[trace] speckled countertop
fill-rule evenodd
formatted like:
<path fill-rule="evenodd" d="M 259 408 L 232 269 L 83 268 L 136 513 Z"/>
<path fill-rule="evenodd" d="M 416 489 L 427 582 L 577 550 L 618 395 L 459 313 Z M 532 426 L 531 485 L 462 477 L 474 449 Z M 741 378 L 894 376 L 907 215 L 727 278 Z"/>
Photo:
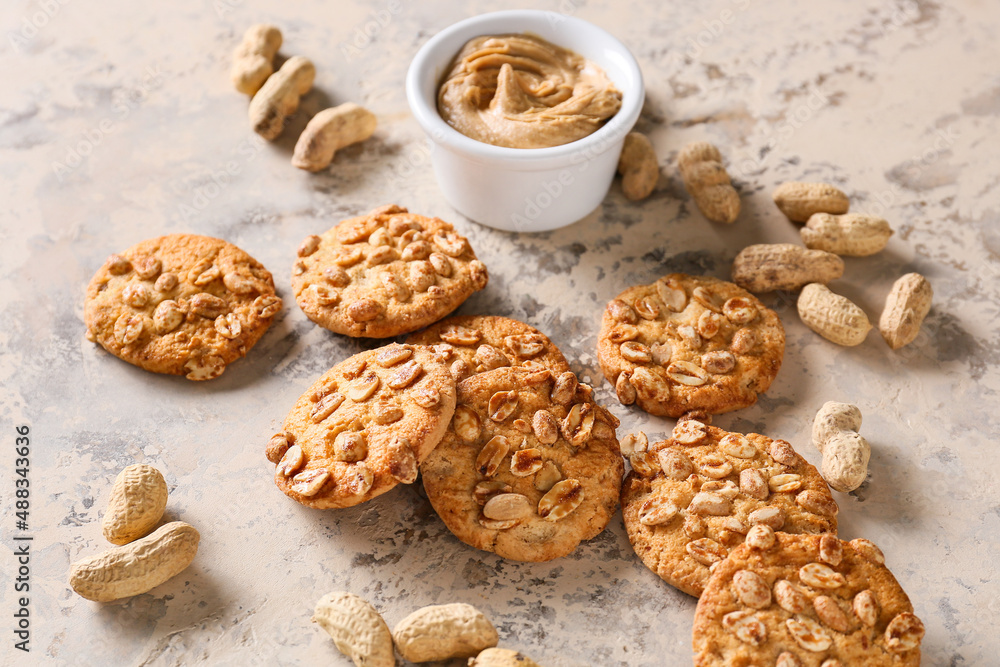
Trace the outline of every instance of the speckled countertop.
<path fill-rule="evenodd" d="M 548 666 L 687 664 L 695 600 L 665 585 L 633 556 L 618 515 L 606 531 L 568 557 L 544 564 L 512 563 L 466 547 L 450 535 L 416 487 L 401 488 L 353 510 L 318 512 L 297 505 L 274 489 L 262 448 L 300 392 L 338 359 L 373 344 L 341 338 L 311 324 L 292 302 L 248 357 L 208 384 L 149 374 L 115 359 L 84 339 L 83 287 L 107 255 L 150 236 L 183 231 L 220 236 L 244 248 L 271 269 L 286 299 L 293 252 L 303 237 L 377 205 L 394 202 L 452 221 L 466 233 L 491 272 L 491 283 L 459 312 L 509 314 L 545 330 L 623 423 L 620 435 L 639 427 L 659 437 L 673 424 L 618 405 L 599 373 L 594 352 L 601 307 L 624 287 L 678 270 L 726 277 L 733 256 L 748 243 L 798 241 L 797 231 L 770 203 L 770 191 L 784 180 L 826 180 L 846 190 L 855 210 L 884 214 L 897 230 L 885 252 L 868 259 L 848 259 L 845 277 L 832 285 L 876 317 L 891 283 L 905 271 L 923 272 L 935 286 L 934 307 L 916 343 L 893 353 L 875 332 L 857 349 L 836 348 L 802 326 L 788 297 L 768 296 L 788 329 L 785 363 L 771 390 L 755 407 L 716 418 L 716 425 L 788 439 L 816 464 L 808 433 L 814 411 L 827 399 L 859 404 L 873 452 L 869 480 L 855 494 L 838 496 L 842 536 L 874 539 L 927 625 L 926 665 L 992 665 L 1000 652 L 1000 603 L 996 559 L 1000 520 L 997 468 L 1000 295 L 1000 8 L 995 2 L 855 0 L 831 4 L 726 0 L 686 3 L 553 0 L 540 5 L 601 24 L 632 47 L 646 76 L 648 101 L 638 129 L 651 134 L 663 172 L 655 196 L 639 205 L 625 201 L 616 184 L 600 209 L 566 231 L 535 236 L 501 233 L 469 223 L 446 204 L 433 181 L 426 145 L 405 103 L 403 80 L 410 57 L 431 34 L 459 19 L 515 3 L 466 0 L 445 3 L 224 0 L 157 3 L 11 0 L 2 9 L 0 124 L 0 379 L 3 567 L 0 573 L 1 657 L 11 664 L 80 665 L 348 665 L 326 635 L 308 621 L 314 600 L 330 590 L 346 588 L 371 600 L 392 624 L 420 605 L 453 601 L 473 602 L 496 623 L 504 646 L 519 648 Z M 79 599 L 65 585 L 69 562 L 106 548 L 98 526 L 110 484 L 121 467 L 142 460 L 162 469 L 170 486 L 169 516 L 193 523 L 202 533 L 202 547 L 191 569 L 150 593 L 106 606 Z M 229 54 L 249 23 L 271 21 L 285 32 L 284 54 L 313 58 L 319 74 L 291 128 L 273 145 L 258 140 L 246 126 L 246 99 L 228 84 Z M 720 146 L 743 199 L 743 215 L 732 227 L 710 224 L 697 213 L 679 181 L 672 161 L 682 144 L 703 138 Z M 312 176 L 289 165 L 297 132 L 316 110 L 345 101 L 357 101 L 379 115 L 373 139 L 339 153 L 331 170 Z M 31 653 L 13 649 L 13 450 L 15 424 L 31 427 Z"/>

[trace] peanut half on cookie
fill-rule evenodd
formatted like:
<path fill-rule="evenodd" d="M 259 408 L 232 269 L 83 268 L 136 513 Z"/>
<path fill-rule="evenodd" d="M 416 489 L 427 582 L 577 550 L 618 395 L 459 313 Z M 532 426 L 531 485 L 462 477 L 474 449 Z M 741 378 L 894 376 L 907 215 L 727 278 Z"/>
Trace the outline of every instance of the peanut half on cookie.
<path fill-rule="evenodd" d="M 87 337 L 121 359 L 151 372 L 186 376 L 189 380 L 206 380 L 220 376 L 229 363 L 243 356 L 260 339 L 282 307 L 282 300 L 276 296 L 271 274 L 258 262 L 244 251 L 220 239 L 188 234 L 175 234 L 143 241 L 120 254 L 111 255 L 88 284 L 85 306 Z"/>
<path fill-rule="evenodd" d="M 399 483 L 410 484 L 417 480 L 418 466 L 441 439 L 454 413 L 456 389 L 445 362 L 428 347 L 393 344 L 354 355 L 333 367 L 299 398 L 284 422 L 284 430 L 271 438 L 265 455 L 275 465 L 275 484 L 288 496 L 306 506 L 321 509 L 350 507 L 385 493 Z"/>
<path fill-rule="evenodd" d="M 457 382 L 473 374 L 509 366 L 519 366 L 534 370 L 548 369 L 557 375 L 570 370 L 568 363 L 559 349 L 540 331 L 520 321 L 500 316 L 458 316 L 445 319 L 409 337 L 406 342 L 415 344 L 434 345 L 450 352 L 450 369 Z"/>
<path fill-rule="evenodd" d="M 627 436 L 621 444 L 634 468 L 625 479 L 621 500 L 625 525 L 632 547 L 645 565 L 672 586 L 697 597 L 702 594 L 712 568 L 742 542 L 753 527 L 759 525 L 791 533 L 836 533 L 838 507 L 820 473 L 793 450 L 788 442 L 759 435 L 730 433 L 694 420 L 683 420 L 675 427 L 671 439 L 646 446 L 645 436 Z"/>
<path fill-rule="evenodd" d="M 678 417 L 690 412 L 717 414 L 751 406 L 771 384 L 781 365 L 785 343 L 784 331 L 778 316 L 752 295 L 734 284 L 711 278 L 674 273 L 648 285 L 630 287 L 610 302 L 604 312 L 598 343 L 598 359 L 605 376 L 615 387 L 618 398 L 625 405 L 636 404 L 650 414 Z"/>
<path fill-rule="evenodd" d="M 773 532 L 761 525 L 716 568 L 698 604 L 693 629 L 694 666 L 699 667 L 728 667 L 734 665 L 789 667 L 914 667 L 920 664 L 920 646 L 925 630 L 903 589 L 885 565 L 881 551 L 867 539 L 843 541 L 832 535 L 797 535 Z"/>
<path fill-rule="evenodd" d="M 458 234 L 450 223 L 409 213 L 404 208 L 389 204 L 366 215 L 346 220 L 319 236 L 309 236 L 301 244 L 292 274 L 292 285 L 298 305 L 308 317 L 321 326 L 337 333 L 358 337 L 384 338 L 408 333 L 437 321 L 455 309 L 476 291 L 484 288 L 489 280 L 486 268 L 476 257 L 466 238 Z"/>
<path fill-rule="evenodd" d="M 465 543 L 509 559 L 521 561 L 546 561 L 569 554 L 578 544 L 599 534 L 614 514 L 624 465 L 615 435 L 616 420 L 592 401 L 590 387 L 579 383 L 572 371 L 554 375 L 551 371 L 507 367 L 476 374 L 458 384 L 458 407 L 443 439 L 421 466 L 423 483 L 432 506 L 453 534 Z"/>

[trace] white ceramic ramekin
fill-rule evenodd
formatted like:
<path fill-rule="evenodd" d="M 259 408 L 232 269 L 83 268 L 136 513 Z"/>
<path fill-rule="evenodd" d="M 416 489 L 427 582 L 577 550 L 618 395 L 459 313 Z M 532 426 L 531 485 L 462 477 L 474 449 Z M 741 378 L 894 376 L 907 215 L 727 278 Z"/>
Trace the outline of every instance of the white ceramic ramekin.
<path fill-rule="evenodd" d="M 406 89 L 410 108 L 430 140 L 432 165 L 439 185 L 449 203 L 469 218 L 487 226 L 517 232 L 540 232 L 566 226 L 586 216 L 600 204 L 611 185 L 625 136 L 637 120 L 645 97 L 641 70 L 633 56 L 620 41 L 598 27 L 580 19 L 553 12 L 530 10 L 512 10 L 479 15 L 453 25 L 431 38 L 415 55 L 407 74 Z M 479 142 L 456 131 L 439 116 L 436 103 L 439 85 L 455 55 L 468 40 L 478 36 L 529 32 L 586 57 L 602 67 L 623 94 L 622 108 L 598 131 L 582 139 L 556 147 L 532 149 L 505 148 Z"/>

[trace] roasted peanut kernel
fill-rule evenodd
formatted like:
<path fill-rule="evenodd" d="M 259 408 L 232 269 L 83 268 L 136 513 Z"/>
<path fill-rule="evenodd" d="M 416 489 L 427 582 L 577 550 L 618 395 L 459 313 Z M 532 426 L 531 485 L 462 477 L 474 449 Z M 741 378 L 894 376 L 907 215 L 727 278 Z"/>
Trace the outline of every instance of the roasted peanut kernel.
<path fill-rule="evenodd" d="M 687 295 L 683 287 L 680 283 L 672 279 L 662 279 L 655 282 L 656 290 L 658 295 L 668 310 L 675 312 L 680 312 L 685 309 L 687 302 Z"/>
<path fill-rule="evenodd" d="M 633 341 L 628 341 L 621 344 L 620 351 L 622 357 L 628 361 L 635 363 L 649 363 L 652 359 L 650 350 L 646 345 Z"/>
<path fill-rule="evenodd" d="M 699 386 L 703 385 L 708 381 L 709 377 L 706 371 L 692 363 L 684 361 L 673 361 L 667 368 L 667 376 L 672 380 L 680 384 L 691 386 Z"/>
<path fill-rule="evenodd" d="M 477 483 L 474 488 L 473 495 L 477 503 L 481 506 L 485 505 L 490 498 L 498 494 L 511 492 L 512 488 L 510 485 L 500 480 L 484 480 Z"/>
<path fill-rule="evenodd" d="M 566 479 L 554 484 L 551 488 L 540 500 L 538 504 L 538 515 L 549 521 L 558 521 L 574 511 L 584 501 L 584 492 L 582 484 L 577 479 Z"/>
<path fill-rule="evenodd" d="M 819 619 L 828 627 L 840 633 L 846 633 L 849 629 L 850 625 L 846 615 L 837 602 L 833 598 L 826 596 L 818 596 L 813 601 L 813 605 Z"/>
<path fill-rule="evenodd" d="M 664 525 L 670 522 L 673 518 L 679 514 L 680 510 L 672 501 L 665 497 L 661 496 L 652 496 L 643 503 L 640 512 L 640 523 L 648 526 Z"/>
<path fill-rule="evenodd" d="M 775 600 L 780 607 L 786 611 L 793 614 L 801 614 L 809 607 L 808 598 L 790 582 L 786 580 L 779 580 L 774 584 L 773 591 Z"/>
<path fill-rule="evenodd" d="M 306 257 L 314 254 L 319 247 L 322 239 L 316 235 L 310 235 L 301 243 L 297 251 L 298 257 Z"/>
<path fill-rule="evenodd" d="M 179 280 L 176 274 L 168 272 L 160 275 L 156 280 L 153 288 L 160 292 L 169 292 L 176 288 L 179 282 Z"/>
<path fill-rule="evenodd" d="M 638 317 L 634 309 L 622 300 L 615 299 L 608 303 L 607 310 L 614 321 L 630 324 L 634 324 L 638 321 Z"/>
<path fill-rule="evenodd" d="M 559 429 L 557 420 L 548 410 L 537 410 L 532 419 L 532 429 L 536 437 L 541 444 L 552 445 L 559 439 Z"/>
<path fill-rule="evenodd" d="M 701 443 L 707 436 L 707 427 L 700 421 L 688 419 L 680 421 L 676 424 L 672 432 L 671 438 L 679 444 L 691 446 Z"/>
<path fill-rule="evenodd" d="M 658 450 L 657 455 L 660 467 L 666 477 L 673 480 L 680 481 L 688 478 L 694 471 L 694 465 L 690 458 L 680 452 L 667 448 Z"/>
<path fill-rule="evenodd" d="M 728 550 L 722 545 L 715 541 L 708 538 L 701 538 L 687 543 L 685 549 L 690 556 L 703 565 L 708 566 L 724 559 L 728 554 Z"/>
<path fill-rule="evenodd" d="M 490 439 L 483 447 L 477 457 L 476 462 L 476 468 L 479 473 L 487 477 L 491 477 L 495 475 L 501 463 L 506 456 L 510 448 L 506 437 L 498 435 Z"/>
<path fill-rule="evenodd" d="M 780 474 L 772 476 L 768 481 L 768 484 L 771 491 L 776 493 L 783 492 L 794 492 L 801 488 L 802 484 L 801 479 L 801 475 L 795 474 Z"/>
<path fill-rule="evenodd" d="M 874 594 L 869 588 L 857 594 L 853 599 L 852 606 L 854 612 L 858 619 L 865 625 L 871 627 L 876 624 L 880 611 L 880 607 Z"/>
<path fill-rule="evenodd" d="M 787 619 L 785 624 L 789 633 L 798 645 L 807 651 L 816 652 L 826 651 L 832 644 L 832 638 L 818 623 L 804 616 L 800 616 L 792 619 Z"/>
<path fill-rule="evenodd" d="M 651 297 L 647 297 L 636 300 L 634 304 L 635 312 L 641 317 L 646 320 L 655 320 L 659 316 L 660 308 L 655 299 Z"/>
<path fill-rule="evenodd" d="M 769 494 L 768 486 L 759 471 L 753 468 L 748 468 L 740 471 L 740 488 L 743 493 L 750 497 L 760 500 L 765 500 Z"/>
<path fill-rule="evenodd" d="M 730 350 L 736 354 L 748 354 L 758 345 L 759 341 L 758 336 L 750 329 L 743 328 L 736 331 L 730 344 Z"/>
<path fill-rule="evenodd" d="M 827 589 L 834 589 L 844 585 L 846 581 L 845 577 L 827 565 L 820 563 L 810 563 L 801 567 L 799 571 L 799 579 L 805 584 L 814 588 Z"/>
<path fill-rule="evenodd" d="M 731 352 L 723 350 L 709 352 L 701 356 L 701 363 L 706 372 L 717 374 L 726 374 L 732 371 L 736 365 L 736 360 Z"/>
<path fill-rule="evenodd" d="M 773 530 L 769 527 L 763 524 L 759 524 L 750 528 L 747 533 L 745 543 L 752 548 L 760 550 L 766 550 L 771 548 L 774 544 L 776 539 Z"/>
<path fill-rule="evenodd" d="M 731 433 L 723 437 L 719 444 L 719 449 L 726 454 L 741 459 L 754 459 L 758 451 L 749 441 L 745 436 L 739 434 Z"/>
<path fill-rule="evenodd" d="M 266 458 L 272 463 L 277 464 L 282 458 L 287 451 L 291 444 L 291 440 L 288 433 L 277 433 L 269 441 L 266 448 Z"/>
<path fill-rule="evenodd" d="M 513 390 L 507 391 L 500 391 L 493 394 L 489 401 L 489 415 L 491 420 L 498 422 L 502 422 L 511 417 L 516 409 L 518 404 L 518 396 L 517 391 Z"/>
<path fill-rule="evenodd" d="M 540 450 L 535 448 L 528 448 L 526 449 L 521 449 L 513 453 L 510 466 L 511 474 L 518 477 L 525 477 L 533 474 L 541 470 L 543 463 L 542 455 Z"/>
<path fill-rule="evenodd" d="M 757 609 L 764 609 L 771 605 L 771 592 L 765 580 L 758 574 L 748 570 L 738 570 L 733 577 L 733 589 L 739 599 L 744 605 Z"/>
<path fill-rule="evenodd" d="M 534 479 L 534 484 L 535 489 L 544 492 L 548 491 L 558 482 L 562 479 L 562 474 L 557 465 L 551 461 L 546 461 L 543 465 L 541 469 L 536 475 Z"/>
<path fill-rule="evenodd" d="M 276 473 L 284 477 L 288 477 L 298 470 L 304 464 L 304 454 L 301 448 L 297 445 L 293 445 L 288 448 L 276 467 Z"/>

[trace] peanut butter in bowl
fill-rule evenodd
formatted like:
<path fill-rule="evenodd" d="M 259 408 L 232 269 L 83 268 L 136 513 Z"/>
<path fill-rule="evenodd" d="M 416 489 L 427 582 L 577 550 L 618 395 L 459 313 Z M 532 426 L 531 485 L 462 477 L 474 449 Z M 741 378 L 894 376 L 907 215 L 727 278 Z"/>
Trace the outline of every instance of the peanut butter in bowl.
<path fill-rule="evenodd" d="M 594 133 L 621 108 L 622 95 L 602 69 L 590 60 L 531 34 L 506 34 L 473 38 L 464 45 L 455 58 L 438 91 L 437 107 L 441 117 L 458 132 L 483 143 L 509 148 L 543 148 L 564 145 Z"/>

